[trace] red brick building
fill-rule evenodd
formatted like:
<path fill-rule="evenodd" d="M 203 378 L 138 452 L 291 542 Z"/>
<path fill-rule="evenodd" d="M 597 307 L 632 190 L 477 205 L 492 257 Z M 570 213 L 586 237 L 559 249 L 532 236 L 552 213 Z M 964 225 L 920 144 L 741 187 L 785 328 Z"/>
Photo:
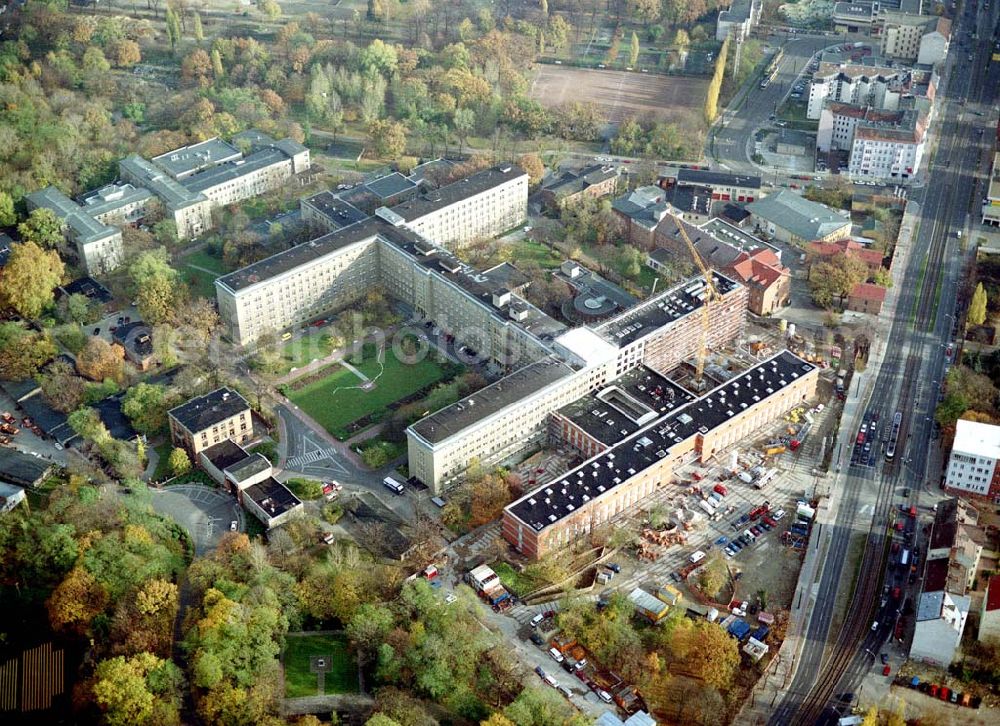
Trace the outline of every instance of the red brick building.
<path fill-rule="evenodd" d="M 711 460 L 717 452 L 743 439 L 815 395 L 819 368 L 785 351 L 733 378 L 694 401 L 687 403 L 648 423 L 573 470 L 538 487 L 504 509 L 501 532 L 507 541 L 526 557 L 538 558 L 576 541 L 634 507 L 658 489 L 670 485 L 674 470 L 692 451 L 702 463 Z"/>

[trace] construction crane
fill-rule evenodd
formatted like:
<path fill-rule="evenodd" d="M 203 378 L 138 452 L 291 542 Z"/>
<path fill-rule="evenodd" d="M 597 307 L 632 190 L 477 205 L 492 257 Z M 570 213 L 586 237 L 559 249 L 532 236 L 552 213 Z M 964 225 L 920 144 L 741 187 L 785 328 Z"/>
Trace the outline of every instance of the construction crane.
<path fill-rule="evenodd" d="M 711 271 L 706 267 L 684 227 L 684 223 L 678 215 L 671 213 L 681 237 L 687 246 L 697 266 L 704 278 L 706 285 L 706 298 L 701 308 L 701 331 L 696 361 L 696 384 L 701 385 L 707 354 L 707 344 L 710 325 L 710 305 L 720 298 L 715 286 Z"/>

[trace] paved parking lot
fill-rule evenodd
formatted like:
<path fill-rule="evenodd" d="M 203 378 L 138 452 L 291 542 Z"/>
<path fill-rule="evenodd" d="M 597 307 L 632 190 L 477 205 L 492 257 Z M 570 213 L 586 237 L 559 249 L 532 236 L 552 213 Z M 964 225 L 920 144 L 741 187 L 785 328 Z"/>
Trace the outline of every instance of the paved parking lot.
<path fill-rule="evenodd" d="M 232 521 L 236 521 L 238 530 L 243 531 L 245 514 L 232 496 L 221 490 L 197 484 L 180 484 L 175 486 L 152 490 L 152 504 L 155 511 L 171 517 L 187 530 L 192 538 L 196 555 L 202 555 L 214 548 L 223 534 L 229 531 Z"/>

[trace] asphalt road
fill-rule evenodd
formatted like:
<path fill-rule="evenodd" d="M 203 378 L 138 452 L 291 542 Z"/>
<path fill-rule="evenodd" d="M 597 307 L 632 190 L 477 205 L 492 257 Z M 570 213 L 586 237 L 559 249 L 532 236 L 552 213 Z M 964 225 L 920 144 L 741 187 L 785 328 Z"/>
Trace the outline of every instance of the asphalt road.
<path fill-rule="evenodd" d="M 912 484 L 914 501 L 919 501 L 921 484 L 929 491 L 936 489 L 936 480 L 927 483 L 925 476 L 933 423 L 932 417 L 946 363 L 944 350 L 953 333 L 955 300 L 962 263 L 967 255 L 960 252 L 955 232 L 970 224 L 977 226 L 975 185 L 984 149 L 992 142 L 991 124 L 995 122 L 991 105 L 998 91 L 997 64 L 986 71 L 995 10 L 979 14 L 980 44 L 974 64 L 966 63 L 966 50 L 956 50 L 955 67 L 944 95 L 943 121 L 938 131 L 940 146 L 933 159 L 928 184 L 911 197 L 920 205 L 920 222 L 901 287 L 897 315 L 885 342 L 887 351 L 869 402 L 860 408 L 878 412 L 884 427 L 898 409 L 910 412 L 903 425 L 908 436 L 898 452 L 899 465 L 894 469 L 848 466 L 842 485 L 841 501 L 819 587 L 817 602 L 805 631 L 807 640 L 790 687 L 771 719 L 772 724 L 789 724 L 818 679 L 827 644 L 835 643 L 841 632 L 829 632 L 839 584 L 853 580 L 843 567 L 852 531 L 868 531 L 879 494 L 891 497 L 893 507 L 902 501 L 900 483 Z M 892 632 L 898 604 L 888 597 L 870 605 L 869 611 L 879 627 L 867 631 L 834 693 L 853 692 Z M 935 294 L 929 329 L 912 329 L 910 314 L 921 288 L 919 282 L 932 241 L 945 246 L 941 267 L 932 270 L 928 264 L 923 285 L 941 286 Z M 885 588 L 907 585 L 905 574 L 891 569 L 886 575 Z M 912 375 L 917 384 L 907 390 L 912 400 L 899 400 L 904 380 Z M 907 362 L 913 355 L 919 363 L 917 371 L 907 371 Z M 959 25 L 967 29 L 972 21 L 963 15 Z M 855 435 L 857 421 L 853 421 L 848 436 Z M 958 102 L 968 97 L 967 107 Z M 887 523 L 875 522 L 876 530 Z"/>
<path fill-rule="evenodd" d="M 763 90 L 754 85 L 750 90 L 744 103 L 734 117 L 724 119 L 722 127 L 715 133 L 714 142 L 710 139 L 707 157 L 720 159 L 720 165 L 735 173 L 760 174 L 760 169 L 750 161 L 748 152 L 754 133 L 763 126 L 767 125 L 769 116 L 774 113 L 791 89 L 794 81 L 816 52 L 824 48 L 843 44 L 846 40 L 827 37 L 799 37 L 784 43 L 784 53 L 774 80 Z"/>

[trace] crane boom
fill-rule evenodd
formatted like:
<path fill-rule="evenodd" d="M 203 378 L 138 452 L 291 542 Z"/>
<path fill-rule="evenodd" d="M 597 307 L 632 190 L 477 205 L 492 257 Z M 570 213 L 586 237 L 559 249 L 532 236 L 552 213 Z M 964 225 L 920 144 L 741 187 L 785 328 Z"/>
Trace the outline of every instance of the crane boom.
<path fill-rule="evenodd" d="M 706 266 L 698 253 L 694 244 L 685 230 L 683 220 L 675 214 L 671 213 L 678 228 L 681 237 L 687 246 L 693 258 L 696 265 L 705 279 L 706 287 L 706 299 L 701 308 L 701 333 L 699 337 L 699 344 L 696 362 L 696 381 L 700 383 L 702 379 L 707 355 L 707 340 L 710 327 L 710 304 L 719 298 L 711 272 Z"/>

